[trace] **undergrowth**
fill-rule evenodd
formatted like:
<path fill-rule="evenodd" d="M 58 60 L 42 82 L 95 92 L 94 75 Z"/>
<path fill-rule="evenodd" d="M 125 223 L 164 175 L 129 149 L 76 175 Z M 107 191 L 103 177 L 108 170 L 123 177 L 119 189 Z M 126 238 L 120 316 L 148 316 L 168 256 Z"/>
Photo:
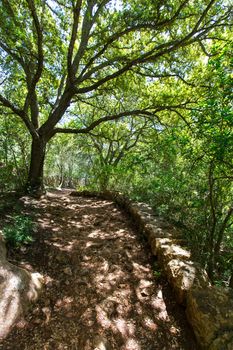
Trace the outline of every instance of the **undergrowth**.
<path fill-rule="evenodd" d="M 32 242 L 33 241 L 32 234 L 34 228 L 34 224 L 31 217 L 19 214 L 15 214 L 12 218 L 12 223 L 7 225 L 3 228 L 3 235 L 5 239 L 6 243 L 9 247 L 18 247 L 24 244 L 28 244 Z"/>

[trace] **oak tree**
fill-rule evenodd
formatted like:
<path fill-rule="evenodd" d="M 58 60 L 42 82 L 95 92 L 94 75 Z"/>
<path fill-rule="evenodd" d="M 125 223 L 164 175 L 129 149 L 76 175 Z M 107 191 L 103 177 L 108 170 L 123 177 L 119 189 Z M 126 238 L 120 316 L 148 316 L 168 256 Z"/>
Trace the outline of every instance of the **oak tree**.
<path fill-rule="evenodd" d="M 142 2 L 138 0 L 21 0 L 3 0 L 0 4 L 1 21 L 0 26 L 0 104 L 10 119 L 13 114 L 18 116 L 29 132 L 32 140 L 30 166 L 26 188 L 29 192 L 40 194 L 43 190 L 43 169 L 47 142 L 58 133 L 86 134 L 102 123 L 128 116 L 152 116 L 162 109 L 170 109 L 169 105 L 160 105 L 154 104 L 130 109 L 122 107 L 113 111 L 94 115 L 89 124 L 76 123 L 76 127 L 64 127 L 64 122 L 73 118 L 78 119 L 83 107 L 95 100 L 97 96 L 112 95 L 112 89 L 118 89 L 117 80 L 121 77 L 132 77 L 138 74 L 162 78 L 172 74 L 174 66 L 178 67 L 182 58 L 187 54 L 187 48 L 193 45 L 205 51 L 205 42 L 216 38 L 228 23 L 230 9 L 226 2 L 213 0 L 198 0 L 194 2 L 190 0 L 176 1 L 172 0 L 158 1 L 146 0 Z M 181 71 L 179 78 L 184 79 L 186 73 Z M 180 106 L 174 105 L 173 109 Z"/>

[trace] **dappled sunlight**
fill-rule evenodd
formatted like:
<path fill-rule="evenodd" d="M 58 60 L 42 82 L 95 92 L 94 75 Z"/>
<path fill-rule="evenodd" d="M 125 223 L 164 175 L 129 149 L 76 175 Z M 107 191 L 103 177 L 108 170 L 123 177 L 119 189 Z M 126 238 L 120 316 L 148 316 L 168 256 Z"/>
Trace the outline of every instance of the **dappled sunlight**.
<path fill-rule="evenodd" d="M 174 334 L 174 336 L 179 334 L 180 332 L 179 328 L 172 326 L 171 325 L 170 329 L 169 329 L 171 334 Z"/>
<path fill-rule="evenodd" d="M 165 304 L 163 299 L 161 298 L 154 297 L 152 296 L 150 303 L 151 307 L 155 310 L 155 314 L 156 313 L 158 318 L 165 321 L 169 321 L 170 320 L 169 317 L 166 307 L 166 304 Z"/>
<path fill-rule="evenodd" d="M 58 227 L 53 227 L 52 230 L 54 232 L 59 232 L 60 228 Z"/>
<path fill-rule="evenodd" d="M 33 350 L 44 343 L 44 349 L 51 350 L 58 348 L 62 349 L 95 350 L 109 349 L 116 350 L 181 349 L 190 349 L 182 346 L 184 333 L 175 317 L 170 317 L 171 310 L 165 301 L 162 286 L 157 284 L 151 267 L 150 254 L 142 242 L 135 234 L 128 219 L 109 201 L 87 198 L 59 196 L 54 193 L 37 204 L 37 219 L 41 245 L 40 250 L 32 250 L 28 258 L 33 260 L 27 262 L 30 266 L 35 267 L 34 256 L 42 262 L 36 269 L 45 273 L 45 294 L 40 304 L 33 309 L 31 319 L 26 322 L 23 327 L 19 327 L 18 332 L 24 332 L 28 338 L 28 349 Z M 31 328 L 36 332 L 36 338 L 31 340 Z"/>
<path fill-rule="evenodd" d="M 50 227 L 51 221 L 49 219 L 43 218 L 44 219 L 39 219 L 38 222 L 41 226 L 43 228 Z"/>
<path fill-rule="evenodd" d="M 56 311 L 58 311 L 62 309 L 67 310 L 69 310 L 70 311 L 72 307 L 73 301 L 74 303 L 74 298 L 69 296 L 65 296 L 61 299 L 58 299 L 55 304 L 54 309 Z"/>
<path fill-rule="evenodd" d="M 123 350 L 141 350 L 141 347 L 135 339 L 128 339 L 126 342 L 125 347 L 124 345 Z"/>
<path fill-rule="evenodd" d="M 106 233 L 99 229 L 95 230 L 94 230 L 87 236 L 90 238 L 98 238 L 102 239 L 106 238 L 107 235 L 108 237 L 108 233 Z"/>
<path fill-rule="evenodd" d="M 72 241 L 71 241 L 64 243 L 66 244 L 62 243 L 54 242 L 48 242 L 47 240 L 48 244 L 52 245 L 62 251 L 66 251 L 68 252 L 72 251 L 74 244 L 75 246 L 76 240 Z"/>
<path fill-rule="evenodd" d="M 113 329 L 114 329 L 120 332 L 123 337 L 126 338 L 133 336 L 134 336 L 135 332 L 135 326 L 133 323 L 122 318 L 118 318 L 113 321 Z"/>
<path fill-rule="evenodd" d="M 109 328 L 111 327 L 111 323 L 110 319 L 109 319 L 106 311 L 98 305 L 95 307 L 96 313 L 96 319 L 99 324 L 105 329 Z"/>
<path fill-rule="evenodd" d="M 143 321 L 143 325 L 148 328 L 151 330 L 149 331 L 154 331 L 154 332 L 156 331 L 158 327 L 154 321 L 150 318 L 149 317 L 145 317 Z"/>
<path fill-rule="evenodd" d="M 113 272 L 115 273 L 110 273 L 106 275 L 99 274 L 95 277 L 94 278 L 95 287 L 98 291 L 103 293 L 103 292 L 111 290 L 115 285 L 125 277 L 125 274 L 121 271 Z M 106 265 L 105 266 L 106 268 Z"/>
<path fill-rule="evenodd" d="M 97 209 L 102 208 L 107 209 L 108 207 L 112 207 L 112 205 L 114 205 L 112 201 L 96 201 L 95 205 L 93 202 L 93 200 L 89 200 L 89 203 L 91 203 L 90 207 L 93 209 Z M 88 207 L 88 206 L 89 205 L 85 206 Z"/>
<path fill-rule="evenodd" d="M 148 267 L 146 267 L 135 262 L 132 262 L 133 270 L 134 275 L 139 278 L 143 278 L 144 276 L 150 272 L 150 268 Z M 133 256 L 128 252 L 126 252 L 127 256 L 130 258 Z"/>
<path fill-rule="evenodd" d="M 95 313 L 97 312 L 92 309 L 94 308 L 87 307 L 81 316 L 81 320 L 84 325 L 89 326 L 94 326 L 92 325 L 96 322 Z"/>

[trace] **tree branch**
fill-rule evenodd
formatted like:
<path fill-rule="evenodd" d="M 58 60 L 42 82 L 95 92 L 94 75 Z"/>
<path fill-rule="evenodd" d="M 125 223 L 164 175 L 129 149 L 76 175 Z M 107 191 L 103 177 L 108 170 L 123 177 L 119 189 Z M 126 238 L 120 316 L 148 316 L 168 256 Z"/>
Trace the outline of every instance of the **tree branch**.
<path fill-rule="evenodd" d="M 32 136 L 37 137 L 38 135 L 33 125 L 28 118 L 24 111 L 25 110 L 21 110 L 0 94 L 0 101 L 4 107 L 9 108 L 15 115 L 19 116 L 26 126 Z"/>
<path fill-rule="evenodd" d="M 82 4 L 82 0 L 77 0 L 77 1 L 74 7 L 73 8 L 73 23 L 71 37 L 68 50 L 67 59 L 67 66 L 69 79 L 72 81 L 74 78 L 75 72 L 73 71 L 72 62 L 74 47 L 77 36 L 78 27 L 80 14 Z"/>
<path fill-rule="evenodd" d="M 11 109 L 12 112 L 17 115 L 21 117 L 22 118 L 25 114 L 23 110 L 21 110 L 12 103 L 10 101 L 0 94 L 0 101 L 2 104 L 4 106 L 10 109 Z"/>
<path fill-rule="evenodd" d="M 132 111 L 128 111 L 122 112 L 118 114 L 105 116 L 106 117 L 102 117 L 97 120 L 93 122 L 88 126 L 84 128 L 79 129 L 69 128 L 55 128 L 53 132 L 55 133 L 53 134 L 60 133 L 65 133 L 82 134 L 86 134 L 102 123 L 109 121 L 117 120 L 124 117 L 140 115 L 143 116 L 153 116 L 154 114 L 155 113 L 144 110 L 134 110 Z"/>
<path fill-rule="evenodd" d="M 26 96 L 24 107 L 25 113 L 27 110 L 30 104 L 32 122 L 36 129 L 38 126 L 38 119 L 39 111 L 36 93 L 35 89 L 37 84 L 40 79 L 42 74 L 44 61 L 43 48 L 43 33 L 37 14 L 35 5 L 34 0 L 27 0 L 28 6 L 31 13 L 36 32 L 37 50 L 37 68 L 35 73 L 32 78 L 30 72 L 27 76 L 28 90 L 27 98 Z"/>
<path fill-rule="evenodd" d="M 128 34 L 132 32 L 135 32 L 142 29 L 161 30 L 161 29 L 166 27 L 172 24 L 177 18 L 182 10 L 188 2 L 188 0 L 185 0 L 179 7 L 174 16 L 169 19 L 164 20 L 160 22 L 156 22 L 150 23 L 148 20 L 148 22 L 128 27 L 123 30 L 116 33 L 110 37 L 104 45 L 102 49 L 93 56 L 85 66 L 78 78 L 77 81 L 82 81 L 83 79 L 82 78 L 84 74 L 88 69 L 94 62 L 97 59 L 101 57 L 111 44 L 118 41 L 119 39 Z M 90 76 L 90 74 L 87 75 Z"/>
<path fill-rule="evenodd" d="M 90 31 L 93 24 L 93 22 L 91 18 L 91 15 L 94 4 L 90 1 L 88 3 L 86 11 L 84 15 L 82 27 L 81 38 L 79 48 L 73 60 L 72 64 L 71 69 L 73 75 L 73 79 L 78 69 L 80 61 L 87 47 L 88 41 L 90 37 Z"/>

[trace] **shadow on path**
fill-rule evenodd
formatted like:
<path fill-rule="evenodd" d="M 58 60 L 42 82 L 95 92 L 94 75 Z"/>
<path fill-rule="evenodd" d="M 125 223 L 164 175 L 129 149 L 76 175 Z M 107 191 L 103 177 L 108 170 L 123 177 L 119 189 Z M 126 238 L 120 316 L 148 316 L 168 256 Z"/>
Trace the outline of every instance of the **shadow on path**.
<path fill-rule="evenodd" d="M 145 242 L 137 233 L 129 219 L 112 202 L 90 198 L 70 197 L 66 192 L 50 192 L 47 197 L 39 201 L 29 199 L 25 205 L 25 211 L 34 212 L 38 226 L 35 243 L 24 251 L 10 257 L 21 262 L 21 266 L 41 272 L 45 277 L 46 284 L 44 292 L 39 301 L 6 340 L 0 345 L 0 349 L 29 350 L 41 349 L 46 350 L 64 349 L 79 350 L 146 350 L 197 349 L 193 335 L 186 321 L 184 310 L 175 303 L 172 292 L 166 282 L 160 277 L 156 277 L 153 271 L 153 259 Z"/>

